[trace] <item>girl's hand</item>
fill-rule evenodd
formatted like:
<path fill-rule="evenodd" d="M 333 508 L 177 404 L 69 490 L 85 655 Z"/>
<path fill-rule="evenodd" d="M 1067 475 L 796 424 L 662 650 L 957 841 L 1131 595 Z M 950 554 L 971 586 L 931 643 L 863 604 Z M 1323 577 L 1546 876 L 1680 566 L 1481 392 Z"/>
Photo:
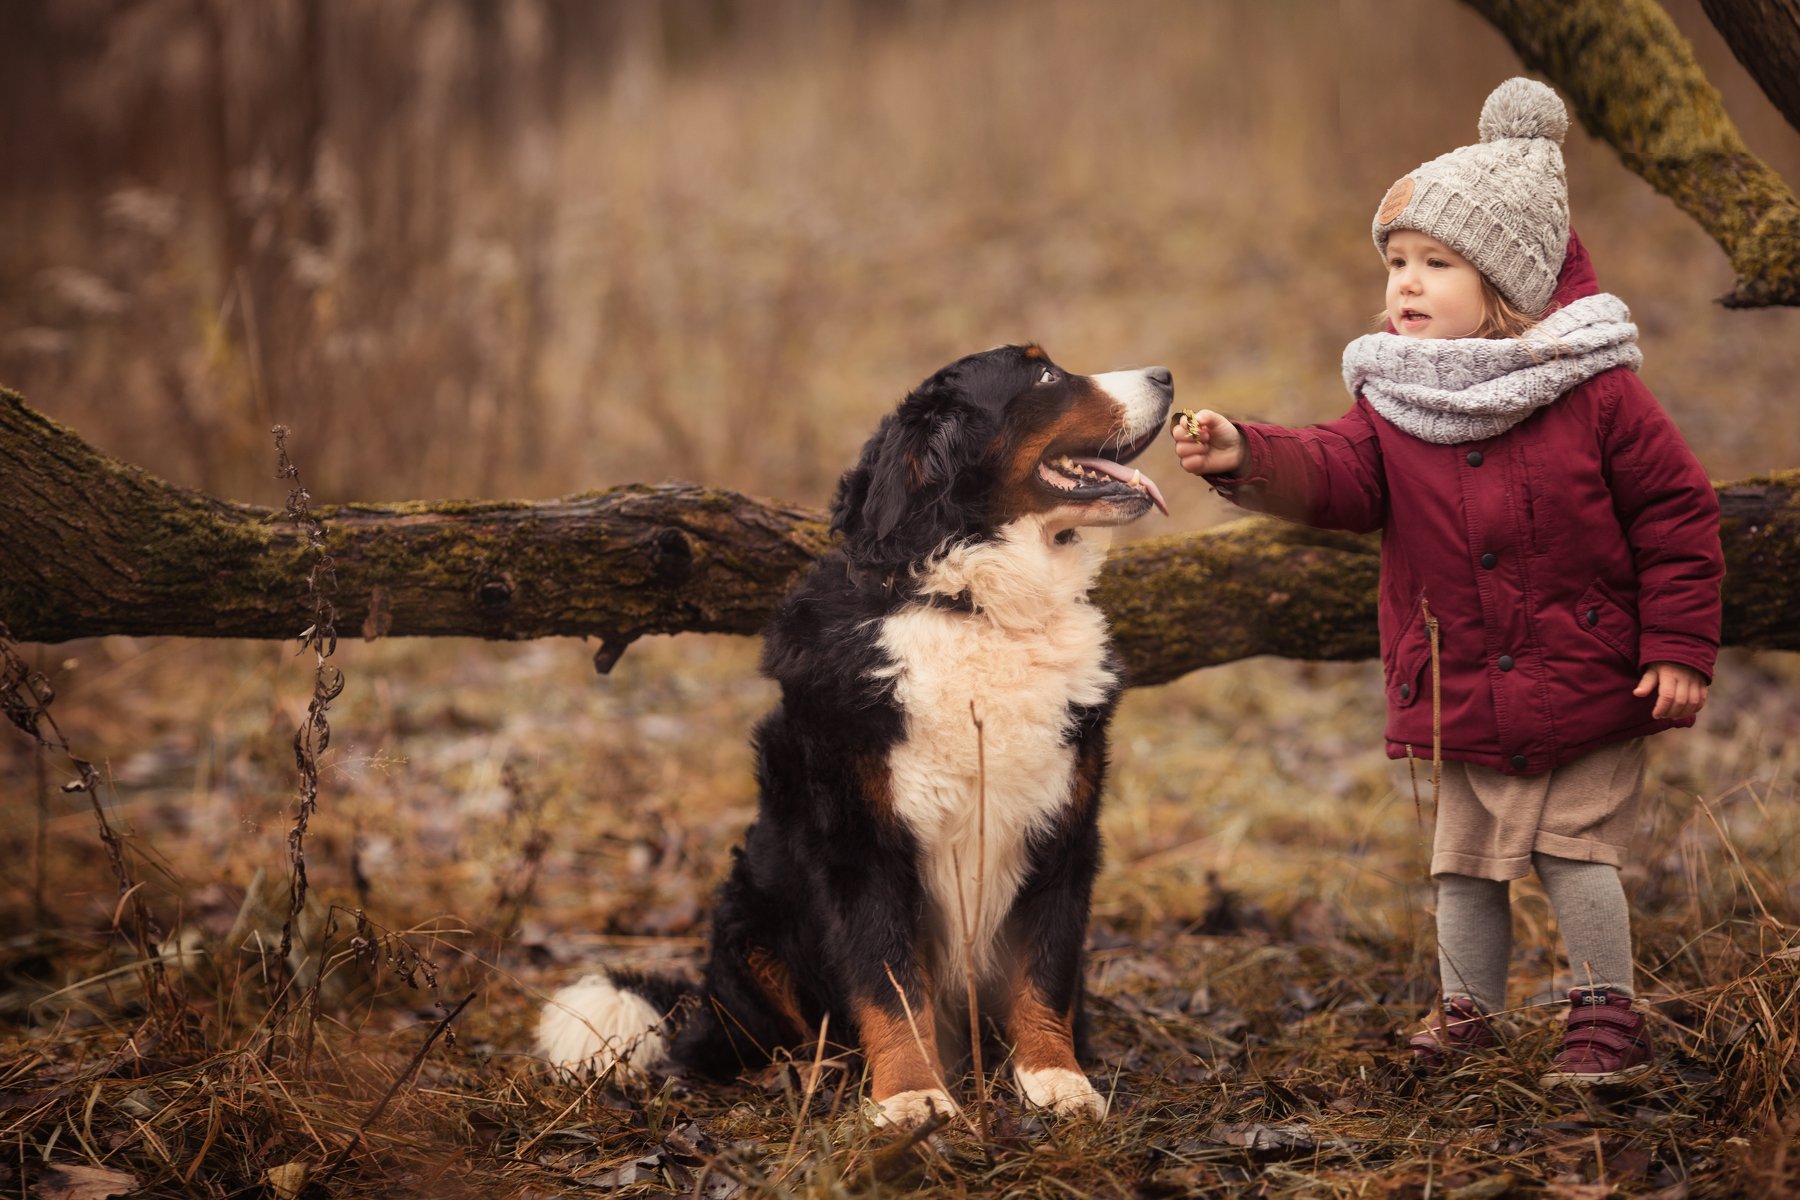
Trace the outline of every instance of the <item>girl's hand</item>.
<path fill-rule="evenodd" d="M 1691 668 L 1672 663 L 1650 663 L 1632 694 L 1643 698 L 1655 691 L 1657 699 L 1652 716 L 1656 719 L 1682 719 L 1697 714 L 1703 707 L 1708 697 L 1708 686 L 1703 676 Z"/>
<path fill-rule="evenodd" d="M 1182 469 L 1194 475 L 1228 474 L 1242 467 L 1244 457 L 1243 436 L 1233 423 L 1209 409 L 1198 412 L 1177 414 L 1172 423 L 1172 434 Z"/>

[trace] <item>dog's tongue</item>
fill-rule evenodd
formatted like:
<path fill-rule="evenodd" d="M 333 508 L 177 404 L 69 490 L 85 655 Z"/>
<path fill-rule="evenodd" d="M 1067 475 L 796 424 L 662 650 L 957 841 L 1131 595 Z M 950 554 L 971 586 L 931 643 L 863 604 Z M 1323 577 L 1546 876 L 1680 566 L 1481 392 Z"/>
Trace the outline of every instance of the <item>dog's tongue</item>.
<path fill-rule="evenodd" d="M 1153 479 L 1135 468 L 1130 470 L 1118 463 L 1099 457 L 1075 457 L 1071 460 L 1081 466 L 1093 470 L 1134 486 L 1141 486 L 1149 495 L 1158 509 L 1165 515 L 1169 515 L 1169 509 L 1163 496 Z"/>

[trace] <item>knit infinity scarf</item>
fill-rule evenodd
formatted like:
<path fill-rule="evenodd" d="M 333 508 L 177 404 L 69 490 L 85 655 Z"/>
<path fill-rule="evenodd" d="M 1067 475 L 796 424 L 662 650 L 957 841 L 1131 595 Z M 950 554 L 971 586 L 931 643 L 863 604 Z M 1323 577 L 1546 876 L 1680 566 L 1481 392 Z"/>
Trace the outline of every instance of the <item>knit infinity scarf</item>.
<path fill-rule="evenodd" d="M 1343 379 L 1353 395 L 1360 392 L 1383 417 L 1407 433 L 1431 443 L 1447 445 L 1486 439 L 1499 435 L 1585 380 L 1618 365 L 1636 369 L 1643 361 L 1626 305 L 1615 296 L 1603 293 L 1576 300 L 1549 315 L 1518 338 L 1419 339 L 1384 332 L 1360 337 L 1347 344 L 1343 360 Z"/>

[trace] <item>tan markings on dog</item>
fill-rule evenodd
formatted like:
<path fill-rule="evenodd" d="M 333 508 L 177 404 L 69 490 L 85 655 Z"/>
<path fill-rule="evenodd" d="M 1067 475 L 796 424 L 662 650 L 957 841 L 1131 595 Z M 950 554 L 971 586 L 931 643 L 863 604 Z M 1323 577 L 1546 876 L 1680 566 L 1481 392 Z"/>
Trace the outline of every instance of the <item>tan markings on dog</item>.
<path fill-rule="evenodd" d="M 909 485 L 914 491 L 921 488 L 928 482 L 928 477 L 925 462 L 919 455 L 910 451 L 905 456 Z"/>
<path fill-rule="evenodd" d="M 853 763 L 853 772 L 868 809 L 884 822 L 891 821 L 894 811 L 889 764 L 885 754 L 858 756 Z"/>
<path fill-rule="evenodd" d="M 909 996 L 912 1012 L 911 1022 L 904 1011 L 892 1015 L 873 1002 L 858 1002 L 852 1009 L 858 1025 L 860 1046 L 868 1062 L 871 1076 L 871 1097 L 878 1102 L 904 1092 L 943 1088 L 943 1076 L 935 1045 L 935 1018 L 926 992 L 917 997 Z"/>
<path fill-rule="evenodd" d="M 1047 1003 L 1039 989 L 1029 981 L 1023 964 L 1015 971 L 1007 1027 L 1014 1049 L 1016 1070 L 1039 1071 L 1056 1068 L 1079 1072 L 1080 1068 L 1075 1057 L 1072 1030 L 1072 1014 L 1055 1010 Z"/>
<path fill-rule="evenodd" d="M 762 994 L 773 1010 L 789 1023 L 795 1036 L 809 1036 L 810 1030 L 801 1012 L 788 969 L 773 953 L 756 945 L 746 955 L 745 963 L 753 983 Z"/>
<path fill-rule="evenodd" d="M 1099 803 L 1105 756 L 1103 745 L 1098 738 L 1090 738 L 1080 744 L 1074 767 L 1069 806 L 1063 811 L 1064 825 L 1075 825 L 1084 821 Z"/>
<path fill-rule="evenodd" d="M 1415 189 L 1415 182 L 1409 174 L 1402 177 L 1393 184 L 1387 192 L 1377 213 L 1377 224 L 1386 224 L 1397 218 L 1405 209 L 1413 197 Z"/>
<path fill-rule="evenodd" d="M 1068 409 L 1051 425 L 1029 431 L 1027 435 L 1009 441 L 1003 433 L 1000 444 L 1006 457 L 999 465 L 1002 483 L 996 498 L 995 512 L 997 523 L 1005 523 L 1031 512 L 1046 511 L 1057 502 L 1043 496 L 1035 485 L 1039 463 L 1052 446 L 1067 446 L 1070 454 L 1104 454 L 1117 450 L 1123 414 L 1114 398 L 1090 384 L 1082 386 L 1072 379 L 1069 384 L 1080 387 Z"/>
<path fill-rule="evenodd" d="M 1044 360 L 1047 356 L 1044 351 L 1037 344 L 1030 344 L 1025 349 L 1024 354 L 1027 359 L 1034 360 Z"/>

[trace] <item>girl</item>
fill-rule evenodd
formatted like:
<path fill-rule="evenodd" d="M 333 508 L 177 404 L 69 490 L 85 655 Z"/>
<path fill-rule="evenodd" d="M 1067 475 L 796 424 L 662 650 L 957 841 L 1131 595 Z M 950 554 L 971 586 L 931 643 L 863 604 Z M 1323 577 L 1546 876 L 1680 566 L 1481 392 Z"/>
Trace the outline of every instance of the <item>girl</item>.
<path fill-rule="evenodd" d="M 1644 775 L 1644 736 L 1691 723 L 1706 700 L 1719 638 L 1722 566 L 1716 495 L 1691 450 L 1635 373 L 1641 358 L 1625 304 L 1598 289 L 1585 250 L 1570 231 L 1561 147 L 1568 115 L 1549 87 L 1518 77 L 1495 89 L 1480 114 L 1480 141 L 1425 163 L 1392 185 L 1374 217 L 1373 239 L 1387 267 L 1385 330 L 1350 342 L 1342 366 L 1355 406 L 1341 419 L 1300 429 L 1233 422 L 1205 410 L 1178 421 L 1174 436 L 1181 464 L 1236 504 L 1318 526 L 1383 532 L 1379 612 L 1390 758 L 1426 756 L 1440 734 L 1444 763 L 1431 866 L 1437 889 L 1442 1007 L 1410 1041 L 1416 1065 L 1433 1070 L 1499 1041 L 1488 1015 L 1503 1008 L 1512 930 L 1508 882 L 1536 869 L 1556 913 L 1576 982 L 1561 1047 L 1545 1084 L 1619 1082 L 1650 1070 L 1653 1058 L 1643 1016 L 1636 1011 L 1627 904 L 1618 876 Z"/>

